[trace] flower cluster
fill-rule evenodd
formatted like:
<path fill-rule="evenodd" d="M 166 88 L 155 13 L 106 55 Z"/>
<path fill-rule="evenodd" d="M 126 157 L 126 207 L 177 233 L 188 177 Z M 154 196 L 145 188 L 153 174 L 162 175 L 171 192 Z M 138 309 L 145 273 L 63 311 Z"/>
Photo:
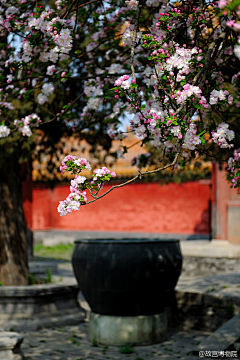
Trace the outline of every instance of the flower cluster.
<path fill-rule="evenodd" d="M 48 66 L 47 69 L 46 75 L 53 75 L 54 72 L 56 67 L 54 66 L 56 65 L 50 65 L 52 66 Z"/>
<path fill-rule="evenodd" d="M 16 120 L 14 121 L 14 125 L 18 127 L 18 129 L 22 134 L 24 136 L 30 136 L 32 135 L 32 131 L 31 130 L 30 125 L 39 126 L 39 124 L 41 121 L 37 114 L 34 113 L 34 114 L 29 115 L 24 118 L 23 118 L 20 120 Z"/>
<path fill-rule="evenodd" d="M 63 174 L 65 170 L 72 172 L 72 174 L 76 174 L 74 179 L 70 182 L 70 193 L 64 201 L 60 201 L 57 209 L 61 216 L 65 216 L 75 210 L 79 210 L 81 205 L 87 202 L 87 189 L 91 195 L 96 194 L 101 190 L 104 181 L 108 181 L 112 178 L 116 176 L 115 172 L 110 172 L 110 170 L 103 166 L 101 169 L 95 169 L 94 172 L 93 180 L 87 181 L 86 177 L 78 174 L 85 169 L 91 170 L 91 166 L 88 161 L 84 158 L 78 158 L 75 156 L 67 155 L 62 162 L 60 169 Z"/>
<path fill-rule="evenodd" d="M 92 172 L 94 173 L 93 181 L 102 180 L 103 178 L 106 179 L 109 177 L 105 175 L 110 175 L 112 177 L 116 177 L 116 173 L 114 172 L 110 172 L 110 170 L 105 167 L 100 168 L 102 169 L 96 169 Z"/>
<path fill-rule="evenodd" d="M 67 198 L 63 201 L 60 201 L 57 209 L 60 214 L 60 216 L 66 216 L 68 212 L 69 213 L 72 213 L 72 211 L 79 210 L 80 210 L 81 201 L 82 202 L 87 202 L 86 191 L 84 191 L 82 192 L 77 189 L 72 191 L 71 191 Z"/>
<path fill-rule="evenodd" d="M 233 130 L 229 130 L 229 125 L 225 123 L 221 123 L 217 128 L 217 130 L 215 133 L 213 130 L 212 135 L 213 142 L 218 144 L 221 148 L 229 148 L 233 147 L 233 144 L 229 144 L 226 140 L 231 141 L 234 139 L 235 135 L 234 131 Z"/>
<path fill-rule="evenodd" d="M 38 103 L 42 105 L 49 100 L 48 97 L 49 96 L 52 94 L 53 94 L 54 90 L 54 86 L 53 85 L 49 83 L 45 83 L 42 88 L 42 92 L 38 95 L 37 100 L 38 98 Z"/>
<path fill-rule="evenodd" d="M 71 29 L 68 27 L 71 25 L 71 21 L 62 19 L 58 16 L 54 14 L 56 14 L 54 10 L 50 8 L 46 8 L 46 11 L 43 11 L 39 17 L 34 14 L 32 14 L 28 20 L 28 25 L 30 29 L 39 30 L 47 37 L 51 37 L 53 42 L 58 46 L 52 50 L 51 48 L 50 53 L 46 52 L 40 56 L 46 61 L 49 60 L 53 62 L 56 62 L 58 58 L 58 52 L 69 52 L 71 49 L 73 40 L 71 34 Z M 59 25 L 64 27 L 59 31 Z M 29 53 L 29 46 L 27 50 Z"/>
<path fill-rule="evenodd" d="M 130 88 L 130 84 L 128 80 L 129 78 L 129 76 L 128 75 L 124 75 L 122 76 L 115 81 L 114 86 L 119 86 L 124 89 L 126 90 Z"/>
<path fill-rule="evenodd" d="M 91 166 L 89 162 L 84 158 L 77 158 L 77 156 L 69 155 L 68 155 L 63 159 L 62 164 L 60 167 L 60 171 L 64 174 L 65 170 L 73 172 L 75 174 L 79 171 L 80 171 L 86 168 L 87 170 L 91 170 Z"/>
<path fill-rule="evenodd" d="M 231 105 L 233 101 L 233 97 L 230 95 L 229 94 L 229 93 L 226 89 L 225 91 L 221 90 L 218 91 L 214 89 L 212 92 L 211 92 L 209 101 L 210 105 L 214 105 L 218 103 L 219 101 L 223 101 L 227 99 L 229 104 Z M 227 97 L 228 95 L 228 99 Z"/>
<path fill-rule="evenodd" d="M 125 2 L 128 7 L 133 10 L 136 10 L 138 6 L 139 2 L 140 1 L 134 0 L 126 0 Z"/>
<path fill-rule="evenodd" d="M 8 137 L 10 133 L 10 129 L 6 126 L 4 125 L 0 125 L 0 138 L 3 137 Z"/>
<path fill-rule="evenodd" d="M 186 133 L 184 138 L 183 149 L 195 150 L 197 145 L 201 144 L 201 140 L 199 136 L 198 134 L 197 136 L 197 128 L 196 124 L 192 121 L 191 121 L 190 125 Z"/>
<path fill-rule="evenodd" d="M 231 182 L 232 186 L 236 188 L 237 187 L 240 185 L 240 149 L 235 149 L 234 152 L 234 157 L 230 157 L 228 161 L 228 169 L 227 169 L 229 173 L 228 176 L 228 180 Z"/>
<path fill-rule="evenodd" d="M 183 91 L 180 90 L 176 91 L 176 94 L 177 104 L 180 104 L 188 98 L 192 96 L 196 96 L 197 98 L 201 98 L 201 95 L 202 91 L 198 86 L 194 86 L 189 84 L 185 84 L 183 87 Z M 203 100 L 202 98 L 201 100 Z"/>

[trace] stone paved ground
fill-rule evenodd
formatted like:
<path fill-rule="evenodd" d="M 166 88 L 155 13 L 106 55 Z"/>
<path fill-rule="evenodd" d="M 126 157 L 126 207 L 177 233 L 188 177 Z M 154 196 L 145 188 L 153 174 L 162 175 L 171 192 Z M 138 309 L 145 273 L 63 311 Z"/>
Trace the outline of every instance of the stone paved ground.
<path fill-rule="evenodd" d="M 154 360 L 158 359 L 165 360 L 176 360 L 180 359 L 187 360 L 194 360 L 199 359 L 199 355 L 193 355 L 192 352 L 203 339 L 211 333 L 200 331 L 190 331 L 170 330 L 168 334 L 168 338 L 164 343 L 147 346 L 138 346 L 134 348 L 134 352 L 130 354 L 120 353 L 120 348 L 111 346 L 107 347 L 101 346 L 96 347 L 87 340 L 87 336 L 88 322 L 75 326 L 67 326 L 24 333 L 24 341 L 21 347 L 23 353 L 27 360 L 103 360 L 107 359 L 112 360 Z"/>
<path fill-rule="evenodd" d="M 87 322 L 76 326 L 65 326 L 60 328 L 50 329 L 46 329 L 24 333 L 24 341 L 21 348 L 27 360 L 103 360 L 107 359 L 112 360 L 154 360 L 158 359 L 165 360 L 194 360 L 199 359 L 199 355 L 191 353 L 196 349 L 197 345 L 205 339 L 210 333 L 202 331 L 189 331 L 171 330 L 168 335 L 168 339 L 161 344 L 149 346 L 139 346 L 134 348 L 134 353 L 131 354 L 121 353 L 119 347 L 106 347 L 102 346 L 96 347 L 87 341 Z M 191 291 L 201 294 L 210 293 L 219 296 L 231 296 L 240 297 L 240 269 L 235 269 L 235 273 L 220 273 L 216 276 L 199 277 L 185 276 L 183 275 L 180 279 L 177 287 L 178 291 L 187 292 Z M 56 283 L 70 284 L 75 283 L 70 263 L 60 263 L 58 266 L 58 274 L 52 277 Z M 206 247 L 196 248 L 196 243 L 185 242 L 183 248 L 183 253 L 188 256 L 204 256 L 211 257 L 211 253 L 213 244 L 206 243 Z M 219 257 L 234 258 L 238 262 L 240 258 L 240 247 L 233 248 L 228 244 L 219 250 Z M 202 250 L 202 255 L 198 255 L 200 250 Z M 214 255 L 216 256 L 215 247 L 214 245 Z M 193 255 L 193 250 L 198 254 Z M 193 271 L 188 271 L 192 275 Z"/>

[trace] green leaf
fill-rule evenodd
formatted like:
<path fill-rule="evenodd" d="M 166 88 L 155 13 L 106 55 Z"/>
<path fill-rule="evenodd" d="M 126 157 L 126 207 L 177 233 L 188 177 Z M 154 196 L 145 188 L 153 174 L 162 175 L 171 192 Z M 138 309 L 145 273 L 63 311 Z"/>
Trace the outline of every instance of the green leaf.
<path fill-rule="evenodd" d="M 203 135 L 206 131 L 204 129 L 202 132 L 197 135 L 199 136 Z"/>

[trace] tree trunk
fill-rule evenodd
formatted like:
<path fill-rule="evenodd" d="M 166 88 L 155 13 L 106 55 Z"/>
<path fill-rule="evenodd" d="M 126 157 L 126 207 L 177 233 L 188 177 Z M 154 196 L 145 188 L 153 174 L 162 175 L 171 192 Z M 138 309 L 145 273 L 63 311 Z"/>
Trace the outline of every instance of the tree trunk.
<path fill-rule="evenodd" d="M 22 196 L 21 181 L 18 161 L 15 153 L 8 154 L 5 152 L 3 147 L 1 147 L 0 152 L 1 156 L 0 161 L 0 281 L 2 285 L 24 285 L 28 284 L 28 267 L 27 244 L 27 238 L 25 221 L 24 217 Z"/>

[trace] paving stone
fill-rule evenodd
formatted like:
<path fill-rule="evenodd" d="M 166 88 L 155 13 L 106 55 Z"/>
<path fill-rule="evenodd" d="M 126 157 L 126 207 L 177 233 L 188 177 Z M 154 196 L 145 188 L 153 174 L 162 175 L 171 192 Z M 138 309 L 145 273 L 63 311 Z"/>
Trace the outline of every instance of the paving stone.
<path fill-rule="evenodd" d="M 239 352 L 240 352 L 240 342 L 236 342 L 235 344 L 234 342 L 234 349 Z"/>
<path fill-rule="evenodd" d="M 193 331 L 189 332 L 169 329 L 167 340 L 162 343 L 148 346 L 138 346 L 134 347 L 134 352 L 129 354 L 120 352 L 120 347 L 112 346 L 101 346 L 95 347 L 93 343 L 89 342 L 87 338 L 88 326 L 88 322 L 75 326 L 67 326 L 50 329 L 43 329 L 37 332 L 24 333 L 25 340 L 22 348 L 27 360 L 108 360 L 156 360 L 161 358 L 161 360 L 194 360 L 199 359 L 198 354 L 192 354 L 198 343 L 208 336 L 210 332 L 198 331 Z"/>
<path fill-rule="evenodd" d="M 186 289 L 191 290 L 191 292 L 204 293 L 218 293 L 226 296 L 228 293 L 232 295 L 232 290 L 236 291 L 236 294 L 240 295 L 240 267 L 238 272 L 227 273 L 209 276 L 201 276 L 195 277 L 190 274 L 187 276 L 181 276 L 177 285 L 176 289 L 180 291 L 186 291 Z"/>
<path fill-rule="evenodd" d="M 201 350 L 209 350 L 209 351 L 213 350 L 220 351 L 225 350 L 237 340 L 240 336 L 240 313 L 239 313 L 232 318 L 207 338 L 199 345 L 198 349 Z"/>

